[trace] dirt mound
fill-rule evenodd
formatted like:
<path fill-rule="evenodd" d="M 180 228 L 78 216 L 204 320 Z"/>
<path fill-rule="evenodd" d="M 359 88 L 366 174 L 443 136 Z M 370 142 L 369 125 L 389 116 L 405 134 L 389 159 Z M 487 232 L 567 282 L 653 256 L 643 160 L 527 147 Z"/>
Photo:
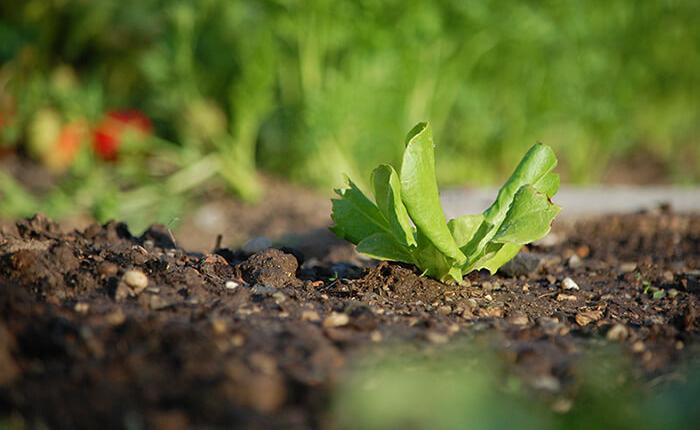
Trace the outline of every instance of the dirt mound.
<path fill-rule="evenodd" d="M 177 247 L 165 230 L 155 227 L 135 238 L 123 224 L 92 225 L 82 231 L 61 233 L 57 225 L 39 216 L 3 229 L 0 236 L 0 415 L 21 415 L 30 424 L 44 423 L 52 428 L 121 428 L 139 426 L 154 428 L 188 428 L 192 426 L 244 426 L 254 428 L 324 428 L 331 394 L 346 366 L 365 352 L 408 341 L 417 349 L 439 348 L 487 334 L 496 341 L 490 343 L 530 386 L 560 393 L 575 392 L 575 369 L 580 351 L 593 342 L 620 343 L 638 365 L 640 375 L 648 377 L 671 371 L 697 337 L 700 288 L 700 216 L 659 213 L 609 217 L 556 229 L 547 241 L 529 248 L 519 257 L 529 262 L 511 266 L 510 276 L 472 273 L 462 286 L 443 284 L 421 277 L 410 267 L 384 263 L 364 269 L 340 262 L 321 264 L 283 250 L 267 249 L 251 256 L 224 248 L 210 254 L 189 253 Z"/>

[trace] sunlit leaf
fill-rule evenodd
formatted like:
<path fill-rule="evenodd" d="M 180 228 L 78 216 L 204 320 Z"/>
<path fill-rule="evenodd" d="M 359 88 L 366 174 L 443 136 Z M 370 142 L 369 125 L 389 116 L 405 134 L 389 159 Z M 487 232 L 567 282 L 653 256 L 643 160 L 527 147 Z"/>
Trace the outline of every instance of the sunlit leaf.
<path fill-rule="evenodd" d="M 447 226 L 445 217 L 441 207 L 435 173 L 434 148 L 431 130 L 427 123 L 420 123 L 409 132 L 401 169 L 401 186 L 402 198 L 410 216 L 417 228 L 444 254 L 459 264 L 467 259 L 457 246 Z"/>
<path fill-rule="evenodd" d="M 416 242 L 408 213 L 401 199 L 400 188 L 400 181 L 397 173 L 390 165 L 381 165 L 373 171 L 371 179 L 374 191 L 375 200 L 378 207 L 388 221 L 392 231 L 395 237 L 400 243 L 411 246 L 415 246 Z"/>
<path fill-rule="evenodd" d="M 357 251 L 370 257 L 381 260 L 397 261 L 412 264 L 416 264 L 414 260 L 406 247 L 396 242 L 392 236 L 386 233 L 376 233 L 363 239 L 357 246 Z"/>
<path fill-rule="evenodd" d="M 340 198 L 333 200 L 333 218 L 335 225 L 332 229 L 337 235 L 357 244 L 357 251 L 373 258 L 415 264 L 423 274 L 445 282 L 461 282 L 463 275 L 475 270 L 487 269 L 492 274 L 517 254 L 523 245 L 539 239 L 548 233 L 553 220 L 560 210 L 550 199 L 559 189 L 559 176 L 551 171 L 558 163 L 550 147 L 538 143 L 528 151 L 511 176 L 500 190 L 495 202 L 482 214 L 464 215 L 446 222 L 440 203 L 435 174 L 433 144 L 429 126 L 421 122 L 409 132 L 400 175 L 390 165 L 381 165 L 374 170 L 371 178 L 376 204 L 371 201 L 349 180 L 348 188 L 338 191 Z"/>
<path fill-rule="evenodd" d="M 365 238 L 376 233 L 391 233 L 388 223 L 375 204 L 366 197 L 352 181 L 348 179 L 348 188 L 341 189 L 335 191 L 341 198 L 332 200 L 332 212 L 331 217 L 335 224 L 331 229 L 338 236 L 356 244 Z"/>

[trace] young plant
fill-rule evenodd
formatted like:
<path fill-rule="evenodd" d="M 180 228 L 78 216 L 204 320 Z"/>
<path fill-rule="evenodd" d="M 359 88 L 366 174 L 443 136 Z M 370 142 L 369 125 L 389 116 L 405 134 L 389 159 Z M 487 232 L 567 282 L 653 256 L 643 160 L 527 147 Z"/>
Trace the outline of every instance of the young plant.
<path fill-rule="evenodd" d="M 340 198 L 333 200 L 332 218 L 335 224 L 331 229 L 336 235 L 357 245 L 357 251 L 376 259 L 402 262 L 415 265 L 426 275 L 440 280 L 461 282 L 464 275 L 474 270 L 487 269 L 492 275 L 504 264 L 515 256 L 523 245 L 544 237 L 550 230 L 551 222 L 561 209 L 549 200 L 559 188 L 559 176 L 552 171 L 558 162 L 551 148 L 542 144 L 536 144 L 527 152 L 511 176 L 500 190 L 494 203 L 481 214 L 460 216 L 447 222 L 440 203 L 435 173 L 434 148 L 430 126 L 426 123 L 419 123 L 408 133 L 400 174 L 391 165 L 380 165 L 372 172 L 371 181 L 375 202 L 371 202 L 348 177 L 348 187 L 336 191 Z"/>

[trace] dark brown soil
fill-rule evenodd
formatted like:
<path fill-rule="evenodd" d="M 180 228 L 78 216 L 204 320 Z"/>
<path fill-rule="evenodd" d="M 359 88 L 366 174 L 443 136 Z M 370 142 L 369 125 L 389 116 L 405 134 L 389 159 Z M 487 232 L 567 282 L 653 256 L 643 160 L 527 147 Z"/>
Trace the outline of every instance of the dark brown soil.
<path fill-rule="evenodd" d="M 167 230 L 155 226 L 140 237 L 132 237 L 124 224 L 112 223 L 67 233 L 40 216 L 3 228 L 0 235 L 0 416 L 53 428 L 189 428 L 193 427 L 296 428 L 326 428 L 332 392 L 349 366 L 365 353 L 408 341 L 415 349 L 439 349 L 487 335 L 491 346 L 532 390 L 575 395 L 578 359 L 590 344 L 618 343 L 635 364 L 639 377 L 648 380 L 677 371 L 698 341 L 700 302 L 700 216 L 663 212 L 610 217 L 557 226 L 545 241 L 524 251 L 506 275 L 471 274 L 462 286 L 448 286 L 419 276 L 412 268 L 384 263 L 364 268 L 332 259 L 304 259 L 296 250 L 267 249 L 252 256 L 224 248 L 209 254 L 188 253 L 174 245 Z"/>

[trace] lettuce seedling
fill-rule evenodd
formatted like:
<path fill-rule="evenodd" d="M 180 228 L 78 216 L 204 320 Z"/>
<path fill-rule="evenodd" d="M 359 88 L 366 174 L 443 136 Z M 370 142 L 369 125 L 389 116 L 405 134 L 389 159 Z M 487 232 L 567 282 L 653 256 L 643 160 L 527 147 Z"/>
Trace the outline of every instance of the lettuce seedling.
<path fill-rule="evenodd" d="M 348 178 L 346 188 L 336 190 L 339 198 L 333 199 L 332 218 L 335 224 L 331 229 L 336 235 L 357 245 L 356 251 L 376 259 L 402 262 L 415 265 L 426 275 L 442 281 L 462 281 L 464 275 L 474 270 L 487 269 L 492 274 L 517 254 L 522 246 L 545 236 L 560 208 L 550 201 L 559 188 L 559 175 L 552 172 L 558 162 L 551 148 L 542 144 L 536 144 L 527 152 L 511 176 L 499 191 L 496 200 L 481 214 L 460 216 L 447 222 L 440 203 L 435 173 L 434 148 L 430 126 L 426 123 L 419 123 L 408 134 L 401 168 L 399 174 L 391 165 L 380 165 L 372 172 L 371 181 L 374 197 L 374 203 Z"/>

